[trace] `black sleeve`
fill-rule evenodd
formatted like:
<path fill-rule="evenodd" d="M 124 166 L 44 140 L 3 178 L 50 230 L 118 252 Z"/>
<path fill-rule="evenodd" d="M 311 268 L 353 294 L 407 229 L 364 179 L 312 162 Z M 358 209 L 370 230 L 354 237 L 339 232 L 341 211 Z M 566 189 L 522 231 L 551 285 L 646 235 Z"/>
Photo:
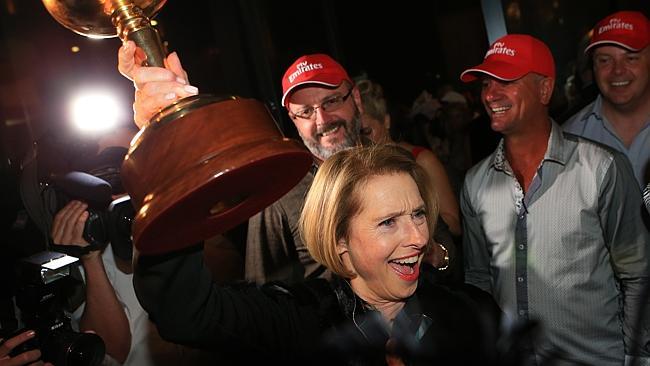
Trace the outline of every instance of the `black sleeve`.
<path fill-rule="evenodd" d="M 213 283 L 210 273 L 204 263 L 201 248 L 194 247 L 169 255 L 137 258 L 134 276 L 134 285 L 137 297 L 158 328 L 162 337 L 176 343 L 225 352 L 234 352 L 245 358 L 293 359 L 301 353 L 309 352 L 316 344 L 317 338 L 327 324 L 323 324 L 317 296 L 295 295 L 285 287 L 277 286 L 258 287 L 251 285 L 232 287 L 220 287 Z"/>

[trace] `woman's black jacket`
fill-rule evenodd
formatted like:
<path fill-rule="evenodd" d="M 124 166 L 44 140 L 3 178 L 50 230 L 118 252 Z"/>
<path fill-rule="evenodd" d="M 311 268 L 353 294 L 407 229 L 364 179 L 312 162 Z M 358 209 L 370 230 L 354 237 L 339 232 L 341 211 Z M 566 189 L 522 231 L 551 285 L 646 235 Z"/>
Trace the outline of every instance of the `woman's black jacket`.
<path fill-rule="evenodd" d="M 291 287 L 274 282 L 263 286 L 243 285 L 224 287 L 214 284 L 200 249 L 194 248 L 170 255 L 138 258 L 134 278 L 135 289 L 139 300 L 154 322 L 163 338 L 173 342 L 216 351 L 231 363 L 244 365 L 259 362 L 271 364 L 385 365 L 387 347 L 409 365 L 429 364 L 442 365 L 491 364 L 494 358 L 498 317 L 500 313 L 490 296 L 473 287 L 454 290 L 434 284 L 427 274 L 428 268 L 424 268 L 415 294 L 409 299 L 389 330 L 378 312 L 372 309 L 353 293 L 347 281 L 339 278 L 330 280 L 314 279 Z"/>

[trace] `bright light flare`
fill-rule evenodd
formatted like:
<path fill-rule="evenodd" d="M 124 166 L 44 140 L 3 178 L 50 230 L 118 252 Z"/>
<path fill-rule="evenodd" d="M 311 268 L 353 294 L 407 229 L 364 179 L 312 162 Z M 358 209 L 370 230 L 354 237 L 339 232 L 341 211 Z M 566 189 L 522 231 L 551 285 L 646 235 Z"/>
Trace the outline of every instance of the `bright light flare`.
<path fill-rule="evenodd" d="M 78 94 L 72 100 L 70 110 L 72 121 L 79 129 L 90 132 L 95 131 L 105 131 L 115 127 L 123 115 L 121 108 L 116 98 L 112 93 L 105 90 L 96 90 L 92 91 L 85 91 Z"/>

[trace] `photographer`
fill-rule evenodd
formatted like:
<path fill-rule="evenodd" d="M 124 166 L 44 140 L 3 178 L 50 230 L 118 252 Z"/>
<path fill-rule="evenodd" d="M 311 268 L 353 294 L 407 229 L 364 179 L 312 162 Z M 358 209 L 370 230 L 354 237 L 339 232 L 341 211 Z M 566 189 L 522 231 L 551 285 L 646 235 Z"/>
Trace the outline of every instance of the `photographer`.
<path fill-rule="evenodd" d="M 26 331 L 6 340 L 0 339 L 0 366 L 38 365 L 53 366 L 51 363 L 44 363 L 40 360 L 41 356 L 41 352 L 37 349 L 30 350 L 17 355 L 13 357 L 9 356 L 11 351 L 25 342 L 33 338 L 36 334 L 32 331 Z"/>
<path fill-rule="evenodd" d="M 109 243 L 103 250 L 92 251 L 80 257 L 85 275 L 86 289 L 86 302 L 75 311 L 72 318 L 79 321 L 80 331 L 93 331 L 103 339 L 106 346 L 106 356 L 102 365 L 113 365 L 118 364 L 139 366 L 188 365 L 213 364 L 215 360 L 215 355 L 164 341 L 135 296 L 132 280 L 132 266 L 130 261 L 124 257 L 121 250 Z M 73 199 L 55 215 L 51 233 L 54 243 L 67 246 L 88 247 L 88 243 L 83 237 L 84 226 L 89 216 L 87 204 Z"/>
<path fill-rule="evenodd" d="M 108 278 L 103 259 L 101 250 L 96 250 L 84 255 L 80 258 L 85 272 L 86 282 L 86 301 L 80 321 L 80 331 L 87 331 L 92 330 L 102 338 L 106 345 L 106 353 L 119 363 L 124 363 L 129 355 L 131 344 L 131 333 L 128 319 L 112 285 Z M 86 247 L 90 244 L 83 237 L 84 224 L 88 218 L 87 205 L 79 201 L 71 201 L 55 215 L 51 233 L 54 243 L 60 245 Z"/>

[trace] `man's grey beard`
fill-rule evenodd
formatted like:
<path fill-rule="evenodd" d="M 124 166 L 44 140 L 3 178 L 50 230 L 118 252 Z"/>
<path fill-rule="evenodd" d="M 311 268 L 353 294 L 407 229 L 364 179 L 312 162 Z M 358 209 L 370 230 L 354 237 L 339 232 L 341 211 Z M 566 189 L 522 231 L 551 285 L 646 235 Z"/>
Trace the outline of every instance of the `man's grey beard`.
<path fill-rule="evenodd" d="M 359 137 L 361 126 L 361 120 L 358 108 L 349 124 L 343 120 L 337 121 L 332 123 L 343 122 L 342 126 L 344 129 L 344 138 L 342 142 L 334 146 L 326 148 L 321 145 L 313 138 L 307 138 L 299 132 L 304 144 L 313 155 L 322 160 L 325 160 L 337 152 L 357 146 L 360 140 Z"/>

